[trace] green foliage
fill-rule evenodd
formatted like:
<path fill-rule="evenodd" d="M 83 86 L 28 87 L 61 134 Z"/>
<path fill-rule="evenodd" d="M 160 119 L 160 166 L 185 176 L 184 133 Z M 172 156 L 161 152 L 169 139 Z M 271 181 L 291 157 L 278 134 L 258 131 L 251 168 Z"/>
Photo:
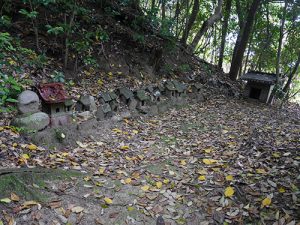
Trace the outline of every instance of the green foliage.
<path fill-rule="evenodd" d="M 63 73 L 58 71 L 54 71 L 54 72 L 51 76 L 53 82 L 57 82 L 64 83 L 65 81 L 65 77 Z"/>
<path fill-rule="evenodd" d="M 46 25 L 47 31 L 48 34 L 59 35 L 59 34 L 63 34 L 64 32 L 64 28 L 61 26 L 57 26 L 53 27 L 50 25 Z"/>
<path fill-rule="evenodd" d="M 11 26 L 11 18 L 5 15 L 4 15 L 0 17 L 0 27 L 2 27 L 2 26 L 7 28 Z"/>
<path fill-rule="evenodd" d="M 13 47 L 11 41 L 12 43 L 12 38 L 9 33 L 5 32 L 6 33 L 0 33 L 0 50 L 1 50 L 5 51 L 3 50 L 11 51 L 16 50 Z"/>
<path fill-rule="evenodd" d="M 38 15 L 38 12 L 36 11 L 32 11 L 30 12 L 25 9 L 22 9 L 18 12 L 21 14 L 30 19 L 36 19 Z"/>
<path fill-rule="evenodd" d="M 174 66 L 170 64 L 164 64 L 162 70 L 162 72 L 166 74 L 170 74 L 173 73 L 173 68 Z"/>
<path fill-rule="evenodd" d="M 192 69 L 191 68 L 189 64 L 183 64 L 178 67 L 178 68 L 180 72 L 184 73 L 191 72 Z"/>
<path fill-rule="evenodd" d="M 100 41 L 105 42 L 109 41 L 109 36 L 107 32 L 101 28 L 97 28 L 95 32 L 95 37 L 96 41 Z"/>
<path fill-rule="evenodd" d="M 9 111 L 13 110 L 15 108 L 12 106 L 7 104 L 18 102 L 16 101 L 18 94 L 22 91 L 22 87 L 20 83 L 12 76 L 8 76 L 0 72 L 0 112 Z"/>
<path fill-rule="evenodd" d="M 133 40 L 139 43 L 144 44 L 145 43 L 145 39 L 144 35 L 136 33 L 134 33 L 133 36 Z"/>

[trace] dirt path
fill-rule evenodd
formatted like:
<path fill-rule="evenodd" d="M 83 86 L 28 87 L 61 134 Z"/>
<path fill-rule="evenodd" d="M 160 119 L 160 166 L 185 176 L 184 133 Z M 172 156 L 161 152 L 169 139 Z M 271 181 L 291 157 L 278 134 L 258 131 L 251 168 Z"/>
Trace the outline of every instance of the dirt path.
<path fill-rule="evenodd" d="M 62 167 L 66 169 L 73 169 L 83 172 L 83 176 L 73 176 L 69 179 L 47 181 L 40 189 L 48 196 L 46 202 L 40 204 L 24 205 L 24 199 L 0 204 L 0 209 L 5 210 L 0 217 L 4 224 L 10 220 L 22 224 L 156 224 L 156 217 L 161 214 L 167 224 L 248 224 L 297 224 L 300 220 L 299 213 L 300 199 L 300 176 L 299 110 L 291 109 L 278 113 L 273 109 L 265 105 L 246 102 L 241 100 L 231 100 L 219 98 L 180 109 L 155 117 L 146 117 L 127 120 L 114 124 L 95 139 L 77 143 L 78 147 L 61 150 L 46 150 L 40 147 L 30 151 L 28 145 L 14 144 L 14 133 L 8 129 L 2 130 L 2 145 L 6 146 L 2 153 L 4 160 L 0 160 L 2 167 L 14 166 L 22 164 L 27 166 Z"/>

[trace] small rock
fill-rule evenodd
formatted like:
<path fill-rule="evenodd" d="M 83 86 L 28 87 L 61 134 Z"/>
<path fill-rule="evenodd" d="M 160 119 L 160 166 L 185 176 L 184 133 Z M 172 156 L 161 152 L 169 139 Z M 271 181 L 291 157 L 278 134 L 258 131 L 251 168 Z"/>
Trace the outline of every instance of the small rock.
<path fill-rule="evenodd" d="M 38 96 L 35 92 L 28 90 L 24 91 L 18 96 L 18 111 L 22 114 L 34 113 L 39 111 L 40 101 Z"/>
<path fill-rule="evenodd" d="M 78 117 L 84 120 L 87 120 L 93 117 L 93 114 L 89 111 L 83 111 L 85 112 L 78 113 Z"/>
<path fill-rule="evenodd" d="M 129 100 L 129 102 L 128 106 L 130 111 L 132 111 L 136 110 L 136 109 L 138 102 L 134 99 L 133 98 Z"/>
<path fill-rule="evenodd" d="M 65 217 L 61 215 L 58 215 L 58 217 L 63 224 L 66 224 L 68 221 L 69 220 Z"/>
<path fill-rule="evenodd" d="M 38 112 L 28 116 L 18 117 L 12 122 L 13 125 L 17 127 L 21 127 L 26 129 L 27 130 L 34 130 L 39 131 L 44 129 L 49 125 L 50 121 L 48 114 L 42 112 Z"/>
<path fill-rule="evenodd" d="M 97 109 L 94 97 L 89 95 L 84 95 L 86 96 L 81 96 L 79 100 L 79 104 L 80 102 L 83 106 L 82 109 L 82 111 L 88 111 L 95 112 Z M 80 106 L 76 106 L 79 108 L 80 108 Z M 78 111 L 80 111 L 79 109 Z"/>

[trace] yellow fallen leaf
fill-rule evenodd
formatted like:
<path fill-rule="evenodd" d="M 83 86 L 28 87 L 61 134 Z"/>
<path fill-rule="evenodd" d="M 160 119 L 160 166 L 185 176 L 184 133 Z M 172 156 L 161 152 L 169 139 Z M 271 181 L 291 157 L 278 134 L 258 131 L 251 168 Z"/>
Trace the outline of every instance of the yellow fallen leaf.
<path fill-rule="evenodd" d="M 66 157 L 70 154 L 67 152 L 62 152 L 62 156 L 65 157 Z"/>
<path fill-rule="evenodd" d="M 207 165 L 210 165 L 217 162 L 216 160 L 212 159 L 203 159 L 203 163 Z"/>
<path fill-rule="evenodd" d="M 170 182 L 169 179 L 164 179 L 163 182 L 164 184 L 168 184 Z"/>
<path fill-rule="evenodd" d="M 130 184 L 132 181 L 132 179 L 131 178 L 127 178 L 124 180 L 126 184 Z"/>
<path fill-rule="evenodd" d="M 138 134 L 140 132 L 137 130 L 133 130 L 134 135 L 135 134 Z"/>
<path fill-rule="evenodd" d="M 280 158 L 280 154 L 276 152 L 272 154 L 274 156 L 272 157 L 279 158 Z"/>
<path fill-rule="evenodd" d="M 198 178 L 199 181 L 205 181 L 206 179 L 207 178 L 203 175 L 200 175 Z"/>
<path fill-rule="evenodd" d="M 180 164 L 184 166 L 187 164 L 186 161 L 187 160 L 180 160 Z"/>
<path fill-rule="evenodd" d="M 33 144 L 31 144 L 27 146 L 28 149 L 33 151 L 37 150 L 37 146 Z"/>
<path fill-rule="evenodd" d="M 213 148 L 211 147 L 204 149 L 204 152 L 207 153 L 211 153 L 213 150 Z"/>
<path fill-rule="evenodd" d="M 203 169 L 200 169 L 196 172 L 199 174 L 203 175 L 207 175 L 208 174 L 207 170 Z"/>
<path fill-rule="evenodd" d="M 100 167 L 99 169 L 99 173 L 102 175 L 103 175 L 106 168 L 104 167 Z"/>
<path fill-rule="evenodd" d="M 133 158 L 126 156 L 125 155 L 125 159 L 129 161 L 133 160 Z"/>
<path fill-rule="evenodd" d="M 158 181 L 160 182 L 156 182 L 156 187 L 159 189 L 161 189 L 162 185 L 162 182 Z"/>
<path fill-rule="evenodd" d="M 130 206 L 126 209 L 128 209 L 128 211 L 133 211 L 134 209 L 134 207 Z"/>
<path fill-rule="evenodd" d="M 125 145 L 126 146 L 121 146 L 120 149 L 123 150 L 128 150 L 129 148 L 129 146 Z"/>
<path fill-rule="evenodd" d="M 25 208 L 28 208 L 35 205 L 38 205 L 39 203 L 35 201 L 27 201 L 25 202 L 21 205 Z"/>
<path fill-rule="evenodd" d="M 224 192 L 225 197 L 232 197 L 234 193 L 235 192 L 233 188 L 229 186 L 229 187 L 226 188 Z"/>
<path fill-rule="evenodd" d="M 11 201 L 11 199 L 7 198 L 2 198 L 4 199 L 0 199 L 0 202 L 3 203 L 10 203 Z"/>
<path fill-rule="evenodd" d="M 148 191 L 150 187 L 147 185 L 145 185 L 140 188 L 144 191 Z"/>
<path fill-rule="evenodd" d="M 278 189 L 279 193 L 285 193 L 286 192 L 285 188 L 281 187 Z"/>
<path fill-rule="evenodd" d="M 120 129 L 116 128 L 115 127 L 112 131 L 116 133 L 122 133 L 122 131 Z"/>
<path fill-rule="evenodd" d="M 98 79 L 97 82 L 98 85 L 101 86 L 102 86 L 104 82 L 100 79 Z"/>
<path fill-rule="evenodd" d="M 105 197 L 104 200 L 106 204 L 112 204 L 113 203 L 112 199 L 111 199 L 107 197 Z"/>
<path fill-rule="evenodd" d="M 265 169 L 256 169 L 256 172 L 260 174 L 264 174 L 268 172 L 265 171 Z"/>
<path fill-rule="evenodd" d="M 11 197 L 9 198 L 13 201 L 17 201 L 16 202 L 20 200 L 20 197 L 14 193 L 11 193 Z"/>
<path fill-rule="evenodd" d="M 2 127 L 0 127 L 0 132 L 4 130 L 4 128 Z"/>
<path fill-rule="evenodd" d="M 231 175 L 227 175 L 226 178 L 227 181 L 233 181 L 233 176 Z"/>
<path fill-rule="evenodd" d="M 19 145 L 17 143 L 12 143 L 14 144 L 11 146 L 16 147 Z"/>
<path fill-rule="evenodd" d="M 30 159 L 30 156 L 27 154 L 23 154 L 22 153 L 21 158 L 26 159 Z"/>
<path fill-rule="evenodd" d="M 267 197 L 262 201 L 262 207 L 269 206 L 271 203 L 272 202 L 271 198 Z"/>

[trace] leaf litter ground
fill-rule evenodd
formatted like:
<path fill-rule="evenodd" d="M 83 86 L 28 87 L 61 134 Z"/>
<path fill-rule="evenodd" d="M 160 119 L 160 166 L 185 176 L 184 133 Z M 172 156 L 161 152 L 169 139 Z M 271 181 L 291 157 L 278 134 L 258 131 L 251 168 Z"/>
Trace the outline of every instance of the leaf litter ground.
<path fill-rule="evenodd" d="M 46 181 L 44 187 L 39 187 L 34 182 L 30 185 L 48 193 L 49 198 L 45 203 L 23 198 L 16 193 L 1 197 L 0 210 L 0 223 L 15 224 L 156 224 L 156 217 L 161 214 L 167 224 L 298 224 L 300 220 L 300 193 L 299 114 L 299 109 L 289 108 L 279 112 L 273 108 L 265 105 L 238 100 L 216 98 L 201 104 L 197 104 L 181 109 L 174 109 L 167 113 L 154 117 L 144 117 L 125 120 L 103 129 L 102 136 L 77 143 L 78 147 L 59 150 L 45 149 L 20 140 L 17 133 L 8 127 L 1 127 L 1 166 L 5 168 L 42 166 L 48 168 L 63 168 L 81 171 L 83 176 L 68 179 Z"/>

